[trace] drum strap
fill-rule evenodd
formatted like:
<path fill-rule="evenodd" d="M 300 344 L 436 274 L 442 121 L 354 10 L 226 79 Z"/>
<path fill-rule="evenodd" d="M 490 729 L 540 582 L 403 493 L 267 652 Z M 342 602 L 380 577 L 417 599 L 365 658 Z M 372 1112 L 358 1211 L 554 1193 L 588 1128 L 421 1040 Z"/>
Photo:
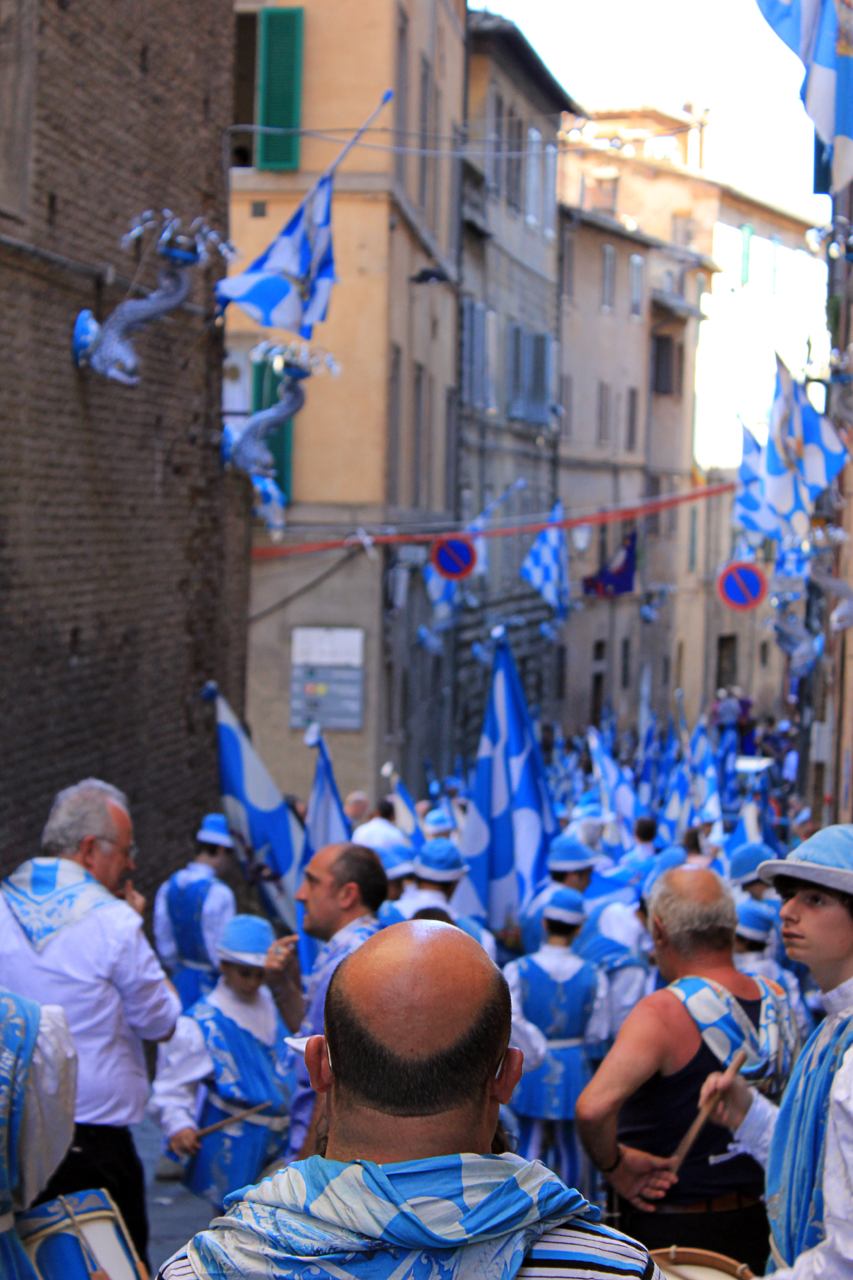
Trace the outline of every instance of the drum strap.
<path fill-rule="evenodd" d="M 10 1213 L 0 1215 L 0 1234 L 13 1230 L 15 1226 L 14 1214 L 10 1212 Z"/>

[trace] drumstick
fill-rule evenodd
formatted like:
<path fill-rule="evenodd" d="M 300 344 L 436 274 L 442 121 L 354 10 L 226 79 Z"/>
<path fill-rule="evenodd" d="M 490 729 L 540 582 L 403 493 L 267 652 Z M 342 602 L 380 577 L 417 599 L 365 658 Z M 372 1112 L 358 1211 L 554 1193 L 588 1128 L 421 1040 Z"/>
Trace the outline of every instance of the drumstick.
<path fill-rule="evenodd" d="M 677 1171 L 720 1099 L 720 1091 L 715 1091 L 700 1108 L 696 1117 L 674 1152 L 672 1170 Z M 733 1059 L 729 1069 L 733 1068 L 736 1074 L 745 1062 L 748 1056 L 745 1050 L 740 1050 Z"/>
<path fill-rule="evenodd" d="M 201 1129 L 197 1131 L 195 1136 L 200 1139 L 219 1131 L 250 1116 L 271 1105 L 268 1101 L 262 1103 Z"/>
<path fill-rule="evenodd" d="M 89 1263 L 90 1251 L 74 1212 L 64 1196 L 60 1195 L 58 1198 L 70 1220 L 76 1237 L 83 1253 L 84 1264 L 91 1280 L 111 1280 L 106 1272 L 98 1266 L 96 1261 L 94 1268 L 90 1267 Z"/>

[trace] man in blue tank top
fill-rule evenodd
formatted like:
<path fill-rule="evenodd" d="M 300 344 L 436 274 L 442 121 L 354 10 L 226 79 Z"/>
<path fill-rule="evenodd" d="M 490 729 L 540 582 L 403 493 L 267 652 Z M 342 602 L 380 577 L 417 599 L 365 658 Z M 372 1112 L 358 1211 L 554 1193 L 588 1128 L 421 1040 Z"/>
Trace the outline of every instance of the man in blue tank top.
<path fill-rule="evenodd" d="M 217 948 L 225 927 L 237 911 L 233 892 L 219 877 L 225 874 L 232 863 L 234 842 L 223 814 L 213 813 L 205 816 L 197 834 L 198 850 L 193 860 L 161 885 L 155 898 L 153 925 L 156 949 L 164 965 L 171 970 L 171 977 L 185 1010 L 214 988 L 218 979 Z"/>
<path fill-rule="evenodd" d="M 789 959 L 807 965 L 822 994 L 826 1016 L 801 1051 L 779 1108 L 730 1074 L 710 1076 L 703 1089 L 703 1099 L 722 1086 L 725 1094 L 712 1119 L 733 1129 L 735 1142 L 765 1166 L 773 1267 L 780 1280 L 848 1280 L 853 1273 L 853 1235 L 850 1218 L 853 1177 L 853 825 L 827 827 L 801 844 L 784 860 L 766 860 L 759 869 L 764 882 L 773 884 L 784 900 L 781 910 L 782 936 Z"/>
<path fill-rule="evenodd" d="M 645 997 L 627 1017 L 612 1048 L 576 1105 L 576 1122 L 580 1137 L 594 1162 L 620 1195 L 621 1227 L 651 1248 L 681 1245 L 716 1250 L 762 1274 L 769 1249 L 767 1218 L 762 1200 L 764 1181 L 760 1164 L 746 1154 L 729 1151 L 730 1135 L 717 1124 L 704 1127 L 675 1177 L 670 1159 L 696 1116 L 708 1067 L 726 1068 L 741 1048 L 748 1053 L 744 1070 L 776 1096 L 781 1093 L 796 1052 L 797 1040 L 784 990 L 765 978 L 742 975 L 734 965 L 732 951 L 737 916 L 730 894 L 714 871 L 684 866 L 667 871 L 653 886 L 647 912 L 660 974 L 668 986 Z"/>

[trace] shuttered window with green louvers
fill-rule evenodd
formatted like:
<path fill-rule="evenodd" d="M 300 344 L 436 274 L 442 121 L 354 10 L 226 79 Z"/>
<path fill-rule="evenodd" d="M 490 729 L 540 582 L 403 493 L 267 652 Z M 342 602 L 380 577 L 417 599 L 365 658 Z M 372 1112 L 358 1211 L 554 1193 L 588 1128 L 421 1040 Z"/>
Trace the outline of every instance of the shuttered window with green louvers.
<path fill-rule="evenodd" d="M 258 125 L 299 130 L 301 119 L 302 60 L 303 50 L 303 8 L 270 7 L 259 10 L 258 41 Z M 257 135 L 257 168 L 265 170 L 295 170 L 299 168 L 300 148 L 299 134 L 261 134 Z"/>
<path fill-rule="evenodd" d="M 293 419 L 290 418 L 271 435 L 265 438 L 264 442 L 273 457 L 275 466 L 275 479 L 284 496 L 286 504 L 291 502 Z M 270 407 L 277 403 L 281 376 L 275 372 L 268 361 L 264 360 L 252 365 L 252 413 Z"/>

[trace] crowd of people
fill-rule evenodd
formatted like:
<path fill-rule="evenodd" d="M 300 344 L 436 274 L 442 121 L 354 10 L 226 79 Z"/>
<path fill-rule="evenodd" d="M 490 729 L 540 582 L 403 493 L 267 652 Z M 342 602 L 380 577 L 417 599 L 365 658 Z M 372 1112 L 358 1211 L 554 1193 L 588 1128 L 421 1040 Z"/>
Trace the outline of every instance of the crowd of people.
<path fill-rule="evenodd" d="M 261 1276 L 408 1277 L 428 1266 L 454 1277 L 473 1267 L 498 1280 L 549 1273 L 563 1277 L 658 1276 L 652 1252 L 676 1246 L 715 1250 L 763 1275 L 768 1267 L 786 1280 L 832 1280 L 853 1274 L 853 1239 L 846 1210 L 853 1182 L 853 880 L 853 827 L 826 827 L 783 853 L 756 840 L 722 851 L 697 827 L 667 847 L 652 816 L 636 819 L 633 847 L 617 860 L 602 851 L 609 816 L 591 796 L 561 816 L 543 880 L 534 887 L 515 925 L 496 934 L 457 906 L 466 873 L 463 804 L 453 792 L 419 807 L 419 841 L 404 836 L 392 798 L 347 797 L 352 839 L 313 852 L 299 884 L 300 933 L 284 933 L 262 915 L 239 909 L 232 887 L 236 842 L 222 813 L 202 817 L 191 859 L 159 887 L 153 909 L 153 947 L 144 933 L 144 901 L 132 885 L 136 854 L 129 801 L 115 786 L 89 778 L 55 797 L 38 853 L 0 883 L 0 1275 L 11 1280 L 59 1280 L 35 1269 L 21 1242 L 21 1225 L 36 1207 L 103 1187 L 117 1209 L 141 1277 L 148 1250 L 144 1176 L 129 1128 L 148 1114 L 161 1126 L 163 1151 L 157 1176 L 179 1178 L 221 1215 L 162 1268 L 163 1280 Z M 710 1120 L 695 1133 L 690 1127 L 703 1106 Z"/>

